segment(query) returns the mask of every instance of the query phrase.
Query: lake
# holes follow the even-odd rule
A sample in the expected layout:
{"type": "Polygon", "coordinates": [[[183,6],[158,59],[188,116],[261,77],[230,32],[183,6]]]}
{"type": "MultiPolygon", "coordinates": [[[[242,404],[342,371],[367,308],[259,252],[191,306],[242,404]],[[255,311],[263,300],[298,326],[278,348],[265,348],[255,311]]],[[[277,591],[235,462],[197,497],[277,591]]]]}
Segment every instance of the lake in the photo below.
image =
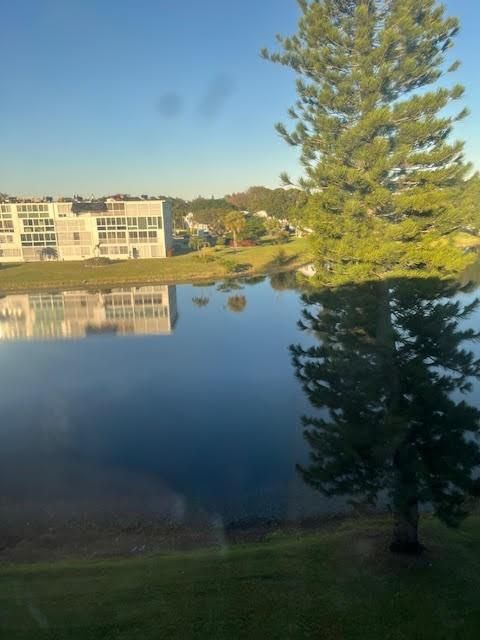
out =
{"type": "MultiPolygon", "coordinates": [[[[302,308],[301,297],[291,273],[264,279],[197,286],[142,287],[96,292],[33,293],[7,296],[0,299],[0,374],[1,403],[0,448],[0,517],[13,545],[30,536],[50,540],[59,527],[72,526],[98,531],[103,527],[133,529],[164,522],[189,528],[192,536],[208,523],[219,530],[230,524],[264,519],[297,520],[313,514],[334,514],[346,510],[346,496],[325,497],[304,484],[295,466],[308,462],[308,448],[302,435],[301,416],[312,412],[311,404],[295,375],[289,345],[316,345],[321,336],[298,328],[302,308]]],[[[475,290],[457,292],[455,299],[467,304],[475,298],[475,290]]],[[[464,326],[477,327],[480,314],[476,309],[468,319],[461,320],[464,326]]],[[[476,405],[479,397],[475,383],[468,400],[476,405]]],[[[351,294],[334,304],[350,304],[351,294]]]]}

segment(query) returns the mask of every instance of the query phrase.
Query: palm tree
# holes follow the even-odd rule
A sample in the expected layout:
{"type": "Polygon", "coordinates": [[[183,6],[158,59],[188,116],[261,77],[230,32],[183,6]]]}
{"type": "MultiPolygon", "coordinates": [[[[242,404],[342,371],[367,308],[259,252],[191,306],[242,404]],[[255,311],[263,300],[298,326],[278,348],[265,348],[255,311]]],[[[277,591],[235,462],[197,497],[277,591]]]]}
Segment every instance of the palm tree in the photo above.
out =
{"type": "Polygon", "coordinates": [[[237,247],[237,236],[244,228],[246,224],[245,218],[243,214],[237,211],[232,211],[225,216],[225,226],[226,230],[232,233],[233,239],[233,243],[235,250],[237,247]]]}

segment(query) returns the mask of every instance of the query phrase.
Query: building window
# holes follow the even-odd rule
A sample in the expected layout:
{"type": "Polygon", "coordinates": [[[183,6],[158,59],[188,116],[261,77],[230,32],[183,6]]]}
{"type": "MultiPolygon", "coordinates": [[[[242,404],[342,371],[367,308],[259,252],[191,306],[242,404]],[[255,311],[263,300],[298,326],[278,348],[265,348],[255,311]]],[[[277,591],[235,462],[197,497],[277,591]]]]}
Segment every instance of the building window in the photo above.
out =
{"type": "Polygon", "coordinates": [[[73,241],[75,242],[79,242],[80,240],[80,233],[78,232],[74,232],[73,235],[73,241]]]}

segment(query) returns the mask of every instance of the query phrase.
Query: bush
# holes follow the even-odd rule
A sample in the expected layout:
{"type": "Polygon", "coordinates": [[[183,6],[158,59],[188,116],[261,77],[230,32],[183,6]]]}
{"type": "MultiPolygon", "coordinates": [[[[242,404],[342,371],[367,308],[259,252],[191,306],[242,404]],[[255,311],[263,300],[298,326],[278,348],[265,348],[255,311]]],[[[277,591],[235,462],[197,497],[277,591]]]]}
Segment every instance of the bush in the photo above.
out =
{"type": "Polygon", "coordinates": [[[206,263],[210,263],[215,261],[216,260],[216,256],[202,250],[197,254],[196,258],[201,261],[206,263]]]}
{"type": "Polygon", "coordinates": [[[206,246],[208,246],[208,243],[205,238],[195,235],[190,236],[190,237],[188,245],[190,249],[198,251],[206,246]]]}
{"type": "Polygon", "coordinates": [[[106,257],[93,257],[95,258],[88,259],[84,261],[84,265],[87,267],[93,267],[106,266],[112,264],[112,260],[110,258],[106,257]]]}
{"type": "Polygon", "coordinates": [[[276,253],[273,259],[273,263],[280,266],[288,263],[290,259],[284,248],[280,248],[276,253]]]}
{"type": "Polygon", "coordinates": [[[204,244],[204,245],[200,247],[196,256],[197,259],[207,263],[215,261],[218,258],[214,254],[215,250],[208,244],[204,244]]]}
{"type": "Polygon", "coordinates": [[[235,273],[237,270],[237,264],[234,260],[227,258],[225,258],[220,261],[222,265],[225,269],[226,273],[231,274],[231,273],[235,273]]]}

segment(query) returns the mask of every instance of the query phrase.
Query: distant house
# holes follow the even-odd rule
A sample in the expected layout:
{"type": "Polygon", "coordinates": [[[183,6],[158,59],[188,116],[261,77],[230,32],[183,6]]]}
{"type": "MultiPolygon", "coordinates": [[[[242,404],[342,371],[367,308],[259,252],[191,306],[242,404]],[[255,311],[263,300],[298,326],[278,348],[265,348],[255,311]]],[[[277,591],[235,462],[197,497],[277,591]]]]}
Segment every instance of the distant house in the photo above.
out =
{"type": "Polygon", "coordinates": [[[194,231],[198,233],[209,233],[210,229],[208,224],[201,223],[195,222],[194,218],[194,214],[190,211],[184,218],[185,223],[190,231],[194,231]]]}
{"type": "Polygon", "coordinates": [[[295,235],[300,238],[313,234],[313,230],[309,228],[297,226],[295,229],[295,235]]]}

